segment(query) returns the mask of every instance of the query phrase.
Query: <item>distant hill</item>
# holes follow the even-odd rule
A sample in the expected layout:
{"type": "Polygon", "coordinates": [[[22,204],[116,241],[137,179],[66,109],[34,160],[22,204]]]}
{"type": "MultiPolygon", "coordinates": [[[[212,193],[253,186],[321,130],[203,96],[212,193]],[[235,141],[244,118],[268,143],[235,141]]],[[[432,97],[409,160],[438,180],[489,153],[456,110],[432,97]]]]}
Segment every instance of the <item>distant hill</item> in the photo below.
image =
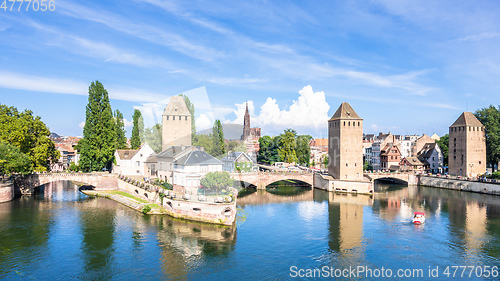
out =
{"type": "MultiPolygon", "coordinates": [[[[224,137],[229,140],[240,140],[243,133],[243,125],[237,124],[222,124],[223,129],[224,133],[224,137]]],[[[214,131],[213,130],[212,128],[201,131],[198,131],[197,134],[206,135],[210,134],[214,131]]]]}

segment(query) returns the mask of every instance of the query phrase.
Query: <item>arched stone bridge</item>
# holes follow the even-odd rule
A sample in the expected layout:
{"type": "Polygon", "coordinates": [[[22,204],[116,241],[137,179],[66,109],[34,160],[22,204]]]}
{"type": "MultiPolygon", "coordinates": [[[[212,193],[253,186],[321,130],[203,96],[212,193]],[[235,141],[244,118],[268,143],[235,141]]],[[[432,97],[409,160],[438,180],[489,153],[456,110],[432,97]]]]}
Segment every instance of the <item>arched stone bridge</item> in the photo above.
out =
{"type": "Polygon", "coordinates": [[[409,185],[416,185],[418,182],[417,176],[413,173],[366,173],[365,172],[364,177],[374,182],[377,180],[382,180],[398,182],[405,183],[409,185]]]}
{"type": "Polygon", "coordinates": [[[251,172],[247,173],[235,173],[231,174],[234,180],[248,183],[254,185],[259,189],[265,189],[267,185],[271,184],[278,181],[285,180],[292,180],[304,182],[312,186],[313,186],[313,173],[286,172],[251,172]]]}
{"type": "Polygon", "coordinates": [[[59,181],[71,181],[92,186],[97,190],[116,189],[117,187],[117,175],[115,174],[96,172],[91,173],[46,173],[32,174],[25,177],[19,177],[15,179],[15,185],[16,193],[25,194],[32,194],[36,187],[49,183],[59,181]]]}

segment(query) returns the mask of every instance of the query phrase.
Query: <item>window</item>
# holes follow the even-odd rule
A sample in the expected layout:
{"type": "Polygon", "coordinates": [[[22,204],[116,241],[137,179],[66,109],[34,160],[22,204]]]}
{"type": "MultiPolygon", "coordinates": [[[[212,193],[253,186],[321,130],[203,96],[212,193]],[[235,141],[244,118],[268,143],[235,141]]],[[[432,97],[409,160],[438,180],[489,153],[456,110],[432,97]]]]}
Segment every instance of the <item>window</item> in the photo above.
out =
{"type": "Polygon", "coordinates": [[[346,123],[345,120],[343,126],[346,126],[346,123]]]}
{"type": "Polygon", "coordinates": [[[187,116],[185,116],[185,121],[187,121],[187,116]]]}
{"type": "Polygon", "coordinates": [[[358,126],[360,126],[360,122],[358,122],[358,126]]]}
{"type": "Polygon", "coordinates": [[[348,123],[348,126],[350,126],[350,120],[348,123]]]}
{"type": "Polygon", "coordinates": [[[479,164],[481,164],[481,161],[479,161],[479,164]]]}
{"type": "Polygon", "coordinates": [[[167,114],[167,120],[169,120],[169,116],[167,114]]]}
{"type": "Polygon", "coordinates": [[[136,166],[139,167],[140,165],[140,161],[136,161],[136,166]]]}
{"type": "Polygon", "coordinates": [[[175,120],[175,116],[173,116],[173,120],[175,120]]]}

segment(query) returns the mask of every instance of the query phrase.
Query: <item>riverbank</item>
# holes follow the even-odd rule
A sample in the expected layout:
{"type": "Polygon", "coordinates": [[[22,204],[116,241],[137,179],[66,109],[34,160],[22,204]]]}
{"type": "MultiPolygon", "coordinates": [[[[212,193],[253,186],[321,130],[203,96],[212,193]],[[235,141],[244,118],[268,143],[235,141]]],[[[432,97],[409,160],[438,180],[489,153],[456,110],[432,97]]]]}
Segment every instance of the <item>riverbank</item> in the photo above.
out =
{"type": "Polygon", "coordinates": [[[104,191],[84,190],[79,190],[83,193],[90,196],[100,197],[110,199],[130,208],[145,214],[166,214],[166,210],[157,204],[152,203],[145,200],[131,195],[123,191],[111,190],[104,191]]]}
{"type": "Polygon", "coordinates": [[[479,193],[494,195],[500,195],[500,185],[498,184],[487,183],[476,181],[471,181],[456,179],[449,179],[445,178],[431,177],[419,175],[419,186],[426,186],[447,189],[479,193]]]}

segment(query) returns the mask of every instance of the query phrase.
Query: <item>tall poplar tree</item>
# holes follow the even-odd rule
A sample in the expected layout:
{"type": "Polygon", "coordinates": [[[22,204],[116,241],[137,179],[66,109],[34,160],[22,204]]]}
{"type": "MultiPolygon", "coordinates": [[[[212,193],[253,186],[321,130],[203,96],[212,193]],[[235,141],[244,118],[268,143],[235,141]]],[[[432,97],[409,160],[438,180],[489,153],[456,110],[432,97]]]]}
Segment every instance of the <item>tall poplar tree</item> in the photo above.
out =
{"type": "Polygon", "coordinates": [[[133,125],[131,141],[131,148],[133,149],[137,149],[141,146],[142,142],[144,139],[143,134],[144,136],[144,125],[142,115],[140,111],[141,110],[136,109],[134,110],[133,119],[133,125]]]}
{"type": "Polygon", "coordinates": [[[212,134],[213,139],[212,156],[217,156],[221,155],[225,153],[225,140],[222,125],[220,121],[221,120],[216,120],[213,127],[213,136],[212,134]]]}
{"type": "Polygon", "coordinates": [[[126,132],[124,127],[123,114],[118,110],[116,110],[114,116],[116,124],[115,130],[116,134],[116,149],[126,149],[127,147],[127,139],[125,135],[126,132]]]}
{"type": "Polygon", "coordinates": [[[83,171],[100,171],[104,169],[110,169],[114,159],[114,152],[116,148],[116,123],[113,117],[113,113],[110,105],[108,93],[99,81],[94,81],[89,87],[89,92],[88,103],[86,107],[86,118],[85,125],[83,129],[83,138],[78,143],[77,148],[81,156],[79,164],[83,171]]]}

